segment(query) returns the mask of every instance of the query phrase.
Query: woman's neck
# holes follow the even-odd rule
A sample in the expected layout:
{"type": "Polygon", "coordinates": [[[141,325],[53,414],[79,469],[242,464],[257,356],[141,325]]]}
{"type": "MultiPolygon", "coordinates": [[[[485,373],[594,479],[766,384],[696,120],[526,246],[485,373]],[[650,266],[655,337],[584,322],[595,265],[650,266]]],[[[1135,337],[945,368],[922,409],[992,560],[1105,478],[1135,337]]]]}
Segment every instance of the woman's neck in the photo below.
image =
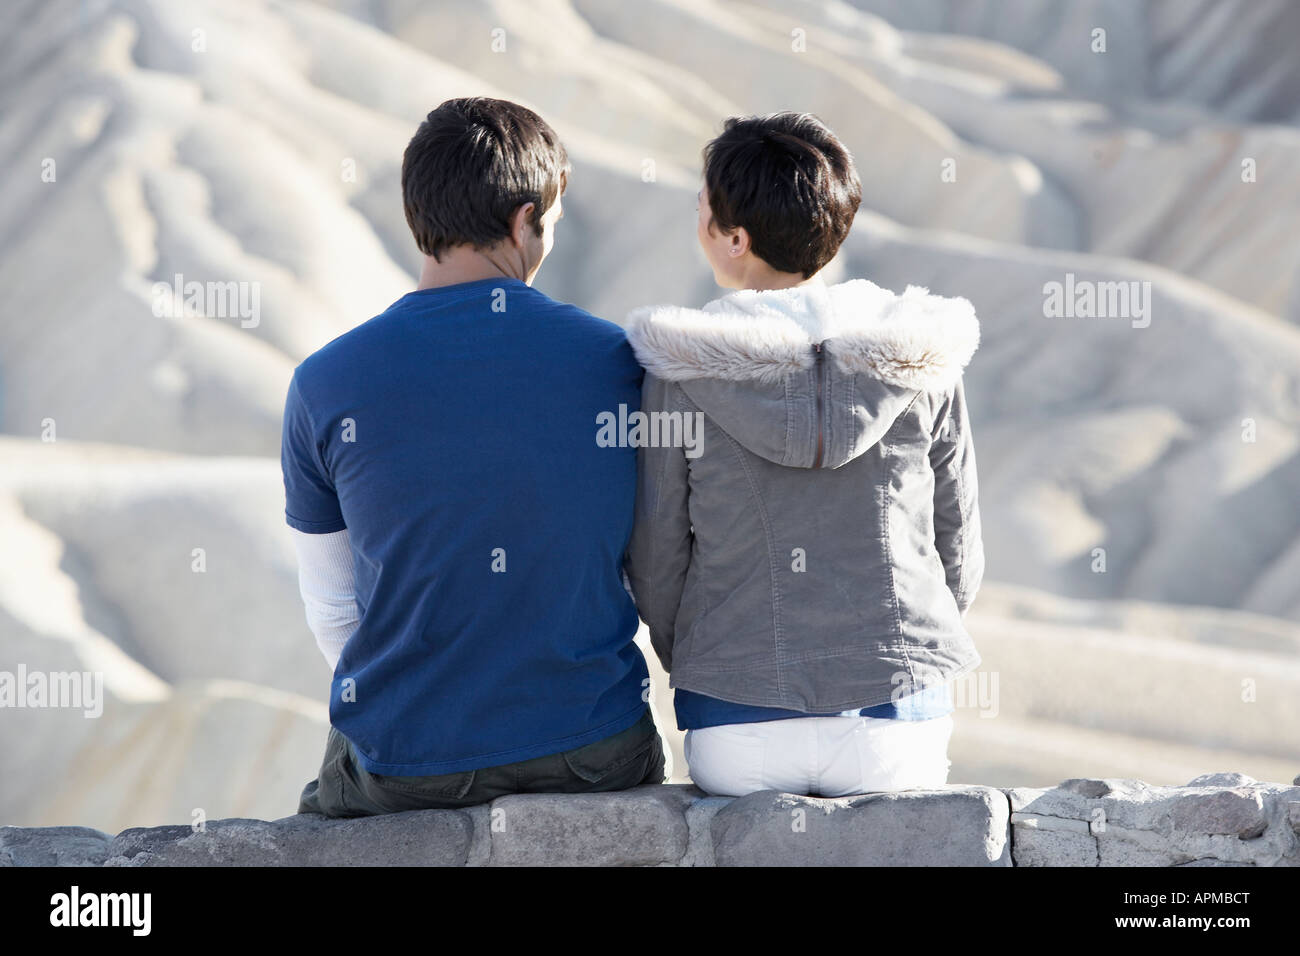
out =
{"type": "Polygon", "coordinates": [[[736,288],[758,291],[778,290],[803,286],[824,284],[819,271],[806,279],[799,273],[780,272],[762,263],[758,268],[751,270],[740,278],[740,283],[736,288]]]}

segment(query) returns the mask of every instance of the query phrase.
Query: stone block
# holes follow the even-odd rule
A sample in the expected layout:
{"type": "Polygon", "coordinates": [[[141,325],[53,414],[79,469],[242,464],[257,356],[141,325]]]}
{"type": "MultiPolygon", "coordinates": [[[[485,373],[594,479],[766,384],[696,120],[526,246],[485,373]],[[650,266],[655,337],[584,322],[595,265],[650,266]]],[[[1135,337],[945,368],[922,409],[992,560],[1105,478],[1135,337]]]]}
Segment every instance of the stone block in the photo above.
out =
{"type": "Polygon", "coordinates": [[[975,786],[956,786],[932,790],[905,791],[838,798],[804,797],[765,791],[738,798],[715,813],[711,825],[715,863],[719,866],[1010,866],[1008,803],[1000,790],[975,786]]]}
{"type": "Polygon", "coordinates": [[[57,826],[53,827],[0,827],[0,866],[100,866],[107,859],[112,838],[99,830],[77,826],[57,826]]]}

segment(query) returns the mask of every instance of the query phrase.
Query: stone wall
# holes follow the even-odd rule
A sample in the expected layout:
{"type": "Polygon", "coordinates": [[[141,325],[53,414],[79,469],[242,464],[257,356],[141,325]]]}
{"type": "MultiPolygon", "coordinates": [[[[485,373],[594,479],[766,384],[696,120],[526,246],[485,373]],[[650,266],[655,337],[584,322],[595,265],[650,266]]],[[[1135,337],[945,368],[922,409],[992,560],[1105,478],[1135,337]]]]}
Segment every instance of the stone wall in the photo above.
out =
{"type": "Polygon", "coordinates": [[[1162,787],[1125,779],[1072,779],[1048,789],[967,786],[830,799],[801,797],[767,791],[733,799],[706,796],[693,787],[665,785],[609,794],[510,796],[464,810],[430,810],[348,820],[301,814],[273,821],[226,819],[209,822],[201,832],[184,825],[128,829],[114,837],[86,827],[0,828],[0,865],[24,866],[461,865],[644,865],[693,866],[802,865],[1110,866],[1115,865],[1300,865],[1300,786],[1257,782],[1238,773],[1201,776],[1183,787],[1162,787]]]}

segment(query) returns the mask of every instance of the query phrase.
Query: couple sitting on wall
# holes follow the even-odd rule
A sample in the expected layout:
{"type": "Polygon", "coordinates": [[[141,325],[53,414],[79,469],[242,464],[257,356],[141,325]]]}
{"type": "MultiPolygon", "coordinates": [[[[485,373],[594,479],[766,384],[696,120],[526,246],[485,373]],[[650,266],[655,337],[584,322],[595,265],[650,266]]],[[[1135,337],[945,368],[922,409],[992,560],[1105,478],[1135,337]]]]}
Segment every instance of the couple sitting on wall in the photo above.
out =
{"type": "Polygon", "coordinates": [[[333,671],[326,755],[298,810],[340,817],[478,804],[509,793],[610,791],[663,782],[666,757],[650,711],[646,661],[634,641],[640,615],[673,688],[691,779],[709,794],[738,795],[764,789],[825,796],[945,785],[954,680],[981,661],[962,622],[983,570],[974,454],[961,376],[979,341],[971,304],[911,287],[899,296],[861,279],[828,285],[820,275],[849,232],[861,195],[850,153],[813,115],[787,113],[733,120],[705,147],[696,236],[720,286],[736,290],[700,308],[661,305],[634,310],[624,329],[531,288],[552,244],[571,167],[556,133],[532,111],[506,101],[478,98],[445,101],[423,121],[405,152],[401,177],[406,217],[425,260],[417,289],[307,358],[294,372],[284,412],[282,467],[309,626],[333,671]],[[597,437],[620,407],[693,419],[696,446],[597,437]]]}

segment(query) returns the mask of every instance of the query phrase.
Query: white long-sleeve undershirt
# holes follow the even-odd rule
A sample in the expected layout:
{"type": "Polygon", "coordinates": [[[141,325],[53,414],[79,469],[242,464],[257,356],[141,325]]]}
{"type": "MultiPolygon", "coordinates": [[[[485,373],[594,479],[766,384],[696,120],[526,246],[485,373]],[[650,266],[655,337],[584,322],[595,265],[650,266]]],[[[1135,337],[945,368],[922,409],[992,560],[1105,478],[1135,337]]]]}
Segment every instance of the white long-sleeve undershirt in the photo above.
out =
{"type": "Polygon", "coordinates": [[[305,605],[307,622],[331,670],[335,669],[344,646],[358,626],[359,616],[355,593],[353,557],[347,530],[323,534],[310,534],[291,528],[298,560],[300,593],[305,605]]]}

